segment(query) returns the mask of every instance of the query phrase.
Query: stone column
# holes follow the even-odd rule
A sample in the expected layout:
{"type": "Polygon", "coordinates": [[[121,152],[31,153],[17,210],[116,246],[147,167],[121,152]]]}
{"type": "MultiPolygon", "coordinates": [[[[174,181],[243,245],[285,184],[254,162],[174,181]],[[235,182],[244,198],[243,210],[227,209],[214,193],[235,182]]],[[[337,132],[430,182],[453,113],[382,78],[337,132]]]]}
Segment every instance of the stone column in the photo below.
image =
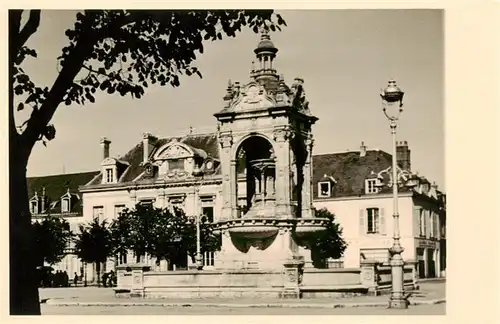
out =
{"type": "Polygon", "coordinates": [[[121,265],[120,265],[116,267],[117,277],[117,290],[127,290],[132,288],[130,286],[125,284],[124,281],[126,270],[127,266],[121,265]]]}
{"type": "Polygon", "coordinates": [[[361,267],[360,280],[362,285],[368,288],[368,293],[376,296],[379,294],[378,287],[378,276],[377,267],[379,264],[379,262],[374,260],[362,260],[360,263],[361,267]]]}
{"type": "Polygon", "coordinates": [[[304,261],[300,259],[291,259],[284,262],[284,283],[283,290],[281,294],[281,298],[294,298],[296,299],[301,298],[300,286],[302,282],[303,275],[304,261]]]}
{"type": "Polygon", "coordinates": [[[231,219],[232,215],[232,202],[231,191],[233,187],[232,183],[232,179],[236,177],[236,175],[231,173],[232,168],[231,159],[231,149],[233,142],[233,138],[231,133],[224,133],[219,135],[219,141],[222,149],[220,158],[221,158],[222,187],[222,207],[220,220],[227,220],[231,219]]]}
{"type": "Polygon", "coordinates": [[[137,196],[136,189],[134,188],[130,188],[129,191],[129,196],[130,200],[128,206],[127,207],[131,209],[135,208],[135,206],[137,202],[137,196]]]}
{"type": "Polygon", "coordinates": [[[306,139],[307,158],[303,167],[303,172],[304,178],[303,176],[302,193],[302,217],[306,218],[313,217],[313,214],[311,209],[312,205],[312,157],[313,139],[310,137],[306,139]]]}
{"type": "Polygon", "coordinates": [[[161,208],[163,208],[167,207],[167,198],[165,188],[161,188],[159,191],[158,197],[159,202],[158,203],[161,208]]]}
{"type": "Polygon", "coordinates": [[[131,286],[130,295],[132,297],[144,297],[144,272],[146,272],[150,270],[150,266],[146,264],[132,264],[128,266],[131,269],[132,273],[132,282],[131,286]]]}
{"type": "Polygon", "coordinates": [[[237,191],[238,181],[236,171],[236,163],[237,163],[236,159],[232,159],[230,165],[230,198],[231,214],[231,218],[237,218],[239,213],[238,206],[238,196],[237,191]]]}
{"type": "Polygon", "coordinates": [[[276,179],[278,179],[276,182],[276,212],[278,217],[284,218],[291,217],[290,198],[290,173],[289,175],[290,165],[289,133],[288,129],[276,129],[274,132],[274,139],[276,142],[277,146],[275,154],[276,156],[276,179]]]}

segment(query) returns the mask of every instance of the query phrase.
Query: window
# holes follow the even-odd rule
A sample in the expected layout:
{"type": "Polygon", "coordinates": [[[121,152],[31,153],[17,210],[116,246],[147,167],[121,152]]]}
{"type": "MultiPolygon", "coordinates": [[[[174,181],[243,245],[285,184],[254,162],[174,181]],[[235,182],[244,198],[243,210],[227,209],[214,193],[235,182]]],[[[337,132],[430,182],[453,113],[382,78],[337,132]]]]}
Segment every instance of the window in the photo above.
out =
{"type": "Polygon", "coordinates": [[[93,209],[93,219],[97,219],[96,218],[100,221],[103,221],[104,217],[104,207],[102,206],[94,206],[93,209]]]}
{"type": "Polygon", "coordinates": [[[169,170],[183,170],[184,168],[184,160],[182,159],[173,159],[168,161],[169,166],[169,170]]]}
{"type": "Polygon", "coordinates": [[[31,201],[30,206],[30,210],[32,214],[38,214],[38,203],[35,199],[34,201],[31,201]]]}
{"type": "Polygon", "coordinates": [[[125,205],[121,204],[123,205],[115,205],[115,218],[118,218],[123,210],[125,209],[125,205]]]}
{"type": "Polygon", "coordinates": [[[420,209],[419,222],[419,233],[420,237],[425,237],[426,231],[426,225],[425,214],[423,209],[420,209]]]}
{"type": "Polygon", "coordinates": [[[367,194],[378,193],[378,189],[376,185],[377,183],[377,179],[367,179],[365,183],[365,193],[367,194]]]}
{"type": "Polygon", "coordinates": [[[429,212],[429,216],[428,214],[429,220],[429,237],[432,238],[434,237],[434,216],[432,212],[429,212]]]}
{"type": "Polygon", "coordinates": [[[69,212],[69,198],[63,198],[61,204],[61,211],[62,213],[66,213],[69,212]]]}
{"type": "Polygon", "coordinates": [[[213,206],[210,206],[206,207],[202,207],[202,213],[205,217],[206,216],[208,222],[212,223],[214,221],[213,212],[213,206]]]}
{"type": "Polygon", "coordinates": [[[379,232],[380,223],[379,210],[378,208],[368,208],[367,211],[367,233],[372,234],[380,233],[379,232]]]}
{"type": "Polygon", "coordinates": [[[318,185],[318,197],[330,197],[331,195],[331,183],[328,181],[324,181],[326,182],[319,182],[318,185]]]}
{"type": "Polygon", "coordinates": [[[172,209],[176,208],[184,210],[184,196],[171,196],[173,197],[169,197],[169,205],[172,209]]]}
{"type": "Polygon", "coordinates": [[[144,199],[139,201],[140,204],[146,206],[153,207],[154,201],[154,199],[144,199]]]}
{"type": "Polygon", "coordinates": [[[433,213],[432,216],[433,216],[432,220],[433,224],[433,236],[434,238],[438,238],[438,215],[435,213],[433,213]]]}
{"type": "Polygon", "coordinates": [[[113,169],[109,168],[110,169],[106,169],[106,181],[107,183],[111,183],[114,182],[114,174],[113,169]]]}

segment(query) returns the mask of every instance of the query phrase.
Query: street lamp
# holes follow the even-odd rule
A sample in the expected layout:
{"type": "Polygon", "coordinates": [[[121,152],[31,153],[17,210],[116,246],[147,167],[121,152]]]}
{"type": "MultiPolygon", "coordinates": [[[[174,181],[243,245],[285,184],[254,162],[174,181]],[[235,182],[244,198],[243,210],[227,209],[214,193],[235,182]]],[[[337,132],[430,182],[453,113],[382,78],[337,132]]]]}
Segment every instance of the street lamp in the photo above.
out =
{"type": "Polygon", "coordinates": [[[194,205],[194,209],[196,225],[196,255],[195,257],[196,267],[199,271],[203,269],[203,258],[201,254],[200,221],[200,214],[198,208],[199,190],[201,185],[201,181],[203,177],[203,172],[197,165],[193,171],[193,176],[200,181],[196,181],[195,188],[194,205]]]}
{"type": "Polygon", "coordinates": [[[400,240],[398,201],[398,186],[402,184],[402,180],[408,178],[405,172],[398,172],[396,153],[396,130],[399,117],[403,110],[403,100],[404,92],[396,85],[396,81],[390,80],[387,87],[381,91],[380,95],[382,99],[382,105],[384,114],[389,120],[392,138],[392,163],[391,172],[389,172],[389,168],[379,173],[379,179],[383,179],[383,173],[388,174],[390,179],[389,184],[393,190],[393,218],[394,222],[393,239],[393,244],[389,250],[391,257],[390,263],[392,278],[392,289],[389,304],[389,308],[403,309],[408,307],[408,303],[404,293],[404,262],[401,255],[404,249],[401,245],[400,240]]]}

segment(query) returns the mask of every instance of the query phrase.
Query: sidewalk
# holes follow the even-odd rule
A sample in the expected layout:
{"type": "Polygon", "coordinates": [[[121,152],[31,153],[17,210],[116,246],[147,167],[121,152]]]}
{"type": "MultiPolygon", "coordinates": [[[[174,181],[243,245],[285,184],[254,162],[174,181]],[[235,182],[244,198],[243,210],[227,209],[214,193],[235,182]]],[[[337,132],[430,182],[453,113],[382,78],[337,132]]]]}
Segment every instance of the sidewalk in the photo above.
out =
{"type": "MultiPolygon", "coordinates": [[[[282,299],[216,298],[182,299],[116,298],[112,288],[85,287],[87,288],[52,288],[40,289],[40,298],[43,303],[56,306],[147,306],[174,307],[228,307],[233,308],[248,307],[257,308],[261,307],[290,308],[333,308],[356,307],[387,307],[389,295],[375,296],[360,296],[348,298],[325,298],[303,299],[282,299]]],[[[445,281],[436,282],[429,281],[421,283],[419,291],[413,292],[409,299],[411,305],[427,305],[445,303],[445,281]]]]}

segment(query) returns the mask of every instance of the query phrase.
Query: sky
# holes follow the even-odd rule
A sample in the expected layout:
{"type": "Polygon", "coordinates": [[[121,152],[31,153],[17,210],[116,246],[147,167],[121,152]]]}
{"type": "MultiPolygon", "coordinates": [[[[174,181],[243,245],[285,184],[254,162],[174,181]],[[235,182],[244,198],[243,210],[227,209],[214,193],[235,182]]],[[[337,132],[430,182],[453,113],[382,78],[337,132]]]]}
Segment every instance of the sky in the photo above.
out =
{"type": "MultiPolygon", "coordinates": [[[[369,149],[378,149],[391,152],[391,142],[389,124],[383,113],[379,92],[393,78],[405,92],[404,107],[398,126],[398,140],[406,140],[411,150],[412,170],[437,183],[441,189],[445,189],[444,168],[444,39],[442,10],[279,10],[288,25],[282,31],[270,34],[279,51],[275,60],[275,67],[289,85],[295,77],[303,77],[305,93],[310,103],[311,112],[320,119],[313,127],[315,141],[314,154],[359,150],[362,140],[369,149]]],[[[259,41],[259,36],[248,29],[234,37],[204,44],[204,54],[199,55],[196,64],[203,74],[202,80],[195,76],[181,78],[181,87],[149,87],[141,100],[102,93],[96,96],[96,103],[83,106],[76,105],[60,105],[52,121],[57,131],[56,138],[43,146],[40,142],[35,146],[28,167],[28,176],[36,176],[99,170],[101,161],[100,138],[104,136],[111,140],[111,156],[123,155],[142,140],[142,133],[149,132],[160,137],[187,133],[192,126],[195,131],[216,130],[216,120],[213,114],[223,108],[223,98],[229,79],[243,83],[250,81],[249,73],[254,56],[253,50],[259,41]]],[[[38,58],[26,62],[25,69],[36,83],[50,86],[57,75],[56,58],[68,41],[63,32],[74,24],[75,11],[43,11],[39,30],[27,43],[38,50],[38,58]]],[[[18,125],[27,117],[25,112],[16,116],[18,125]]]]}

